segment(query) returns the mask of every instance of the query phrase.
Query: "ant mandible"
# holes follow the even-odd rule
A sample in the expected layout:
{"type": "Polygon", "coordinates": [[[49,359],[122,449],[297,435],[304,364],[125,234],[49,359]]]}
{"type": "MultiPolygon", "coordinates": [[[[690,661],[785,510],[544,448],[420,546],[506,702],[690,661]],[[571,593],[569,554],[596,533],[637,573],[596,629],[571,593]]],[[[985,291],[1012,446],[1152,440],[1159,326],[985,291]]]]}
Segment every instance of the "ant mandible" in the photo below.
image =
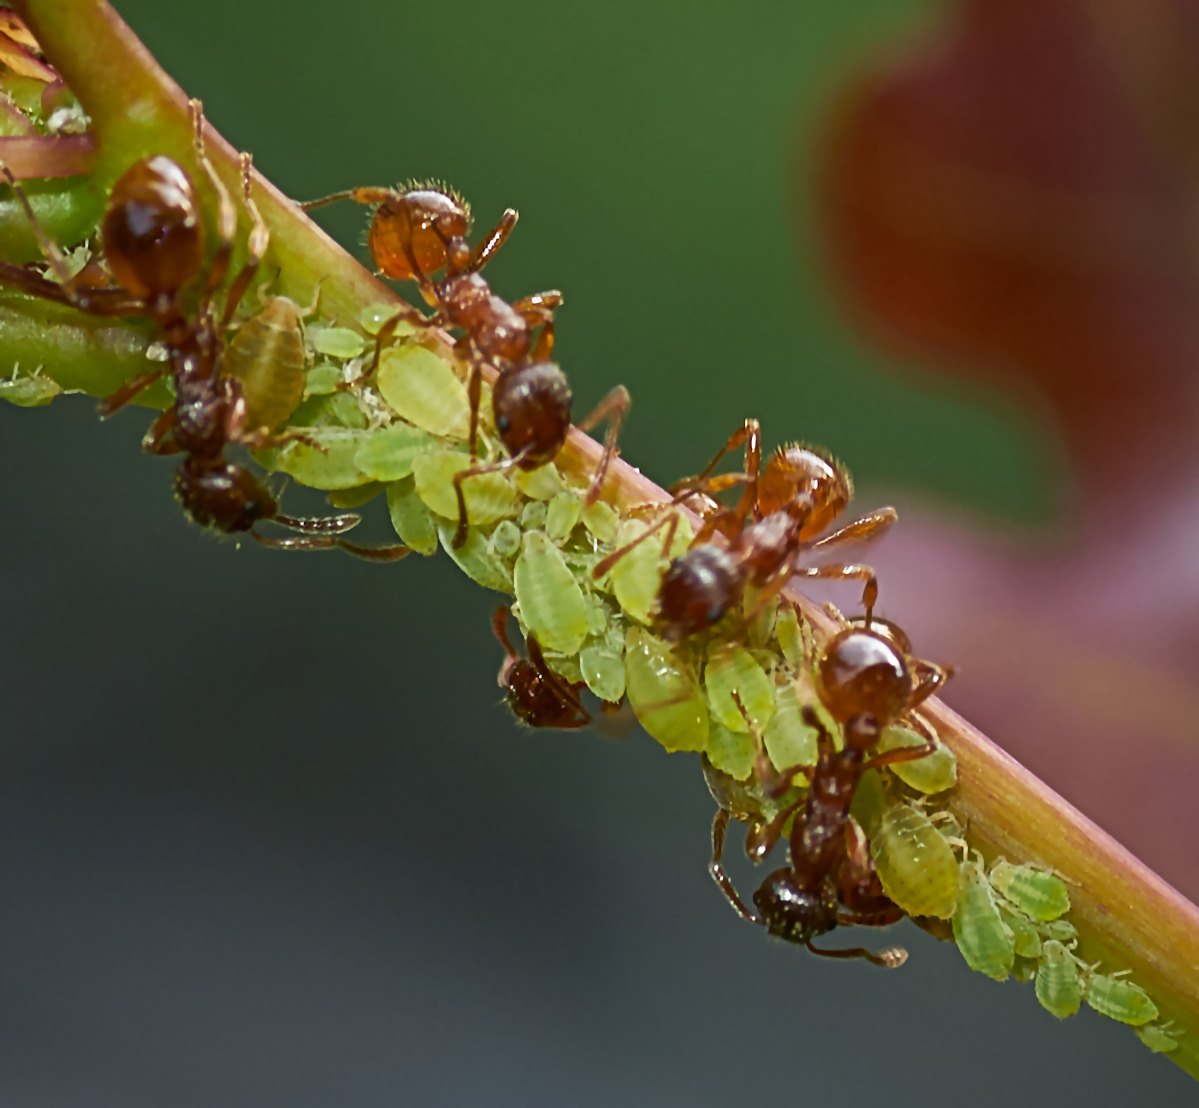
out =
{"type": "Polygon", "coordinates": [[[734,909],[747,921],[766,927],[771,934],[827,957],[864,959],[890,969],[902,963],[907,953],[894,948],[877,953],[858,947],[833,951],[813,946],[813,939],[841,925],[877,926],[896,921],[903,913],[884,896],[871,868],[864,838],[848,813],[863,772],[923,757],[936,750],[935,740],[868,756],[884,728],[915,708],[945,683],[951,671],[905,654],[892,637],[865,628],[846,627],[825,645],[815,672],[815,687],[821,703],[843,730],[844,744],[840,751],[810,704],[803,711],[804,722],[817,731],[819,756],[815,767],[796,766],[776,774],[770,763],[760,733],[738,701],[757,746],[755,773],[768,793],[780,796],[798,775],[809,778],[807,794],[779,812],[768,824],[756,830],[751,855],[764,856],[779,838],[788,819],[794,818],[789,840],[790,864],[769,874],[752,897],[757,914],[745,905],[724,869],[721,855],[729,814],[723,807],[713,821],[710,873],[734,909]]]}
{"type": "Polygon", "coordinates": [[[42,231],[24,192],[6,165],[0,164],[0,173],[15,191],[59,284],[7,263],[0,270],[0,280],[28,294],[68,304],[88,314],[150,319],[159,333],[168,355],[167,362],[134,378],[100,402],[101,417],[108,418],[170,369],[175,389],[175,403],[157,418],[143,440],[143,448],[155,454],[185,453],[173,483],[184,510],[196,523],[229,533],[250,531],[259,542],[282,549],[342,549],[371,559],[392,560],[407,553],[404,547],[366,548],[335,537],[360,522],[356,514],[303,520],[280,514],[275,498],[248,469],[224,458],[224,448],[231,442],[251,448],[274,446],[305,436],[294,432],[277,434],[266,428],[246,429],[247,399],[241,382],[219,372],[224,336],[236,308],[251,283],[269,241],[268,230],[250,196],[250,157],[241,155],[245,202],[252,219],[246,262],[231,284],[219,323],[211,301],[229,268],[237,222],[232,202],[204,152],[202,106],[194,99],[191,106],[195,155],[218,200],[218,246],[205,272],[205,233],[192,181],[180,165],[164,155],[147,156],[130,166],[115,183],[101,223],[99,239],[117,286],[96,288],[76,284],[57,246],[42,231]],[[272,539],[257,534],[252,525],[266,519],[304,533],[302,538],[272,539]],[[184,292],[203,276],[195,313],[188,313],[184,292]]]}
{"type": "MultiPolygon", "coordinates": [[[[687,552],[673,560],[662,579],[658,595],[657,622],[664,638],[675,642],[711,627],[741,600],[748,584],[760,589],[754,608],[759,611],[793,576],[864,580],[862,599],[869,627],[878,593],[877,577],[869,566],[853,564],[805,567],[798,564],[802,555],[825,552],[842,544],[876,538],[898,518],[894,508],[882,508],[820,538],[852,498],[852,481],[843,466],[813,448],[795,444],[778,448],[761,466],[760,428],[757,419],[747,419],[700,474],[675,484],[670,506],[686,503],[697,506],[704,521],[687,552]],[[710,476],[726,454],[745,445],[745,472],[710,476]],[[739,484],[746,486],[735,508],[728,508],[715,495],[739,484]],[[709,541],[718,533],[729,541],[726,549],[709,541]]],[[[667,528],[663,548],[669,550],[678,522],[677,512],[669,512],[639,536],[601,561],[592,572],[598,580],[621,558],[660,529],[667,528]]]]}
{"type": "MultiPolygon", "coordinates": [[[[554,313],[563,301],[557,290],[534,294],[510,304],[493,292],[480,272],[507,239],[519,215],[510,208],[473,251],[466,240],[471,224],[469,205],[449,188],[431,184],[414,184],[404,189],[356,188],[301,205],[305,211],[343,199],[376,205],[368,237],[372,257],[381,273],[395,280],[415,280],[435,314],[428,318],[410,306],[401,307],[379,330],[373,359],[362,380],[377,370],[383,346],[402,322],[423,328],[444,327],[464,330],[455,350],[471,366],[467,392],[470,409],[469,444],[472,465],[453,478],[459,513],[453,547],[461,547],[467,539],[468,517],[462,483],[470,478],[514,468],[530,471],[553,461],[561,451],[571,425],[572,392],[564,372],[550,358],[554,341],[554,313]],[[494,424],[509,457],[499,462],[475,465],[483,368],[486,364],[498,371],[491,395],[494,424]],[[434,282],[432,275],[443,268],[444,279],[434,282]]],[[[589,505],[598,500],[630,399],[626,389],[620,385],[609,392],[578,426],[585,431],[605,420],[609,423],[602,454],[584,501],[589,505]]]]}
{"type": "Polygon", "coordinates": [[[496,681],[505,691],[509,706],[516,716],[531,727],[571,730],[590,725],[591,716],[581,703],[578,694],[583,684],[573,685],[549,668],[536,638],[530,634],[526,641],[528,659],[521,658],[510,642],[505,629],[511,608],[501,605],[493,614],[493,632],[505,651],[505,658],[496,681]]]}

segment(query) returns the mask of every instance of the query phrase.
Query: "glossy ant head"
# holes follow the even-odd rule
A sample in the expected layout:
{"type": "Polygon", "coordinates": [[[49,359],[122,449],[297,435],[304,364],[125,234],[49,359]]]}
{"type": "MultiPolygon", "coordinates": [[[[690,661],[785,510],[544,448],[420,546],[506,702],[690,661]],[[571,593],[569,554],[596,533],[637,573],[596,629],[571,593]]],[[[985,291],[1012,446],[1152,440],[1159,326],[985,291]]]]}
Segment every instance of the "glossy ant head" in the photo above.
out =
{"type": "Polygon", "coordinates": [[[552,461],[562,448],[570,428],[572,393],[565,376],[555,363],[535,362],[510,369],[497,378],[493,387],[493,412],[495,425],[503,444],[511,457],[520,457],[519,468],[530,470],[552,461]]]}
{"type": "Polygon", "coordinates": [[[461,197],[443,187],[417,185],[388,193],[376,208],[368,234],[368,244],[372,257],[385,275],[396,280],[410,280],[417,277],[407,256],[409,251],[421,274],[426,276],[444,267],[447,261],[447,244],[454,240],[461,242],[469,232],[471,221],[469,207],[461,197]]]}
{"type": "Polygon", "coordinates": [[[806,945],[814,938],[833,929],[837,922],[837,903],[835,890],[831,882],[822,882],[815,893],[802,887],[791,867],[784,867],[768,875],[752,896],[762,920],[770,934],[787,941],[806,945]]]}
{"type": "Polygon", "coordinates": [[[740,597],[743,572],[736,558],[724,549],[706,543],[695,546],[673,561],[662,579],[658,595],[656,621],[665,640],[676,642],[710,627],[719,621],[740,597]]]}
{"type": "Polygon", "coordinates": [[[158,155],[141,160],[125,171],[115,184],[101,226],[101,238],[106,258],[115,278],[124,289],[140,300],[173,299],[180,289],[200,271],[204,261],[205,241],[192,183],[185,171],[169,157],[158,155]]]}
{"type": "Polygon", "coordinates": [[[781,511],[792,511],[800,520],[799,541],[808,542],[823,532],[846,508],[852,496],[852,482],[847,472],[832,459],[811,448],[793,444],[778,449],[768,460],[758,480],[757,510],[762,517],[781,511]]]}
{"type": "Polygon", "coordinates": [[[277,503],[271,493],[244,467],[221,460],[207,464],[200,460],[189,459],[180,466],[175,476],[175,491],[188,515],[202,526],[229,533],[250,531],[256,521],[274,519],[278,513],[277,503]]]}
{"type": "Polygon", "coordinates": [[[916,688],[906,656],[884,635],[863,628],[849,627],[835,635],[825,647],[817,669],[816,692],[834,719],[846,726],[846,742],[858,746],[857,737],[867,746],[876,739],[879,730],[895,720],[910,706],[916,688]],[[867,716],[870,726],[854,727],[848,725],[867,716]]]}

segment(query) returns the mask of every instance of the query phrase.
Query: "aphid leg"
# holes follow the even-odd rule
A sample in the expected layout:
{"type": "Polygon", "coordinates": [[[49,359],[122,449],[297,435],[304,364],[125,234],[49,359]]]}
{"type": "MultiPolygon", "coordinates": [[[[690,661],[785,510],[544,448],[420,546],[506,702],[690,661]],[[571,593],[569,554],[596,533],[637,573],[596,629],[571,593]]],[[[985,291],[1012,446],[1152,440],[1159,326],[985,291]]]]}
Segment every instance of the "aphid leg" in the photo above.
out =
{"type": "Polygon", "coordinates": [[[97,407],[99,418],[106,419],[128,403],[140,392],[160,378],[167,371],[165,365],[135,377],[101,400],[97,407]]]}
{"type": "Polygon", "coordinates": [[[749,714],[738,692],[733,690],[730,697],[745,721],[755,746],[754,771],[758,781],[771,797],[781,796],[792,783],[796,776],[805,776],[810,783],[813,772],[813,766],[797,765],[780,772],[775,770],[766,750],[761,732],[749,714]]]}
{"type": "Polygon", "coordinates": [[[709,873],[735,911],[746,921],[763,926],[763,921],[745,905],[724,868],[722,862],[725,835],[728,827],[729,815],[728,811],[722,808],[717,811],[712,824],[712,856],[709,865],[709,873]]]}
{"type": "Polygon", "coordinates": [[[628,543],[608,555],[594,567],[592,573],[593,579],[598,580],[605,576],[620,559],[659,530],[666,526],[667,532],[662,545],[663,556],[671,549],[678,526],[678,513],[670,513],[665,515],[628,543]]]}
{"type": "Polygon", "coordinates": [[[528,452],[526,448],[510,458],[480,466],[472,466],[455,474],[453,481],[458,507],[458,526],[451,544],[454,549],[460,549],[466,542],[469,524],[464,493],[462,487],[463,482],[471,477],[500,472],[519,466],[528,452]]]}
{"type": "Polygon", "coordinates": [[[876,953],[863,948],[825,949],[815,947],[810,939],[803,944],[814,954],[833,958],[863,958],[875,965],[890,969],[897,968],[905,963],[909,955],[903,947],[890,947],[876,953]]]}
{"type": "Polygon", "coordinates": [[[247,259],[231,286],[227,295],[224,313],[221,320],[221,333],[228,329],[234,312],[251,284],[269,244],[269,231],[251,194],[252,155],[244,152],[239,156],[243,187],[243,200],[251,218],[251,229],[247,241],[247,259]]]}
{"type": "Polygon", "coordinates": [[[617,450],[617,440],[623,420],[631,404],[631,398],[626,387],[620,385],[611,390],[588,416],[578,424],[579,430],[586,431],[603,420],[608,419],[608,428],[604,441],[603,452],[584,500],[584,507],[589,507],[599,499],[608,468],[617,450]]]}
{"type": "Polygon", "coordinates": [[[865,610],[865,627],[869,629],[878,595],[877,577],[872,567],[859,564],[793,568],[789,572],[790,576],[830,579],[856,579],[865,581],[862,594],[862,603],[865,610]]]}
{"type": "Polygon", "coordinates": [[[205,152],[204,131],[205,122],[201,100],[192,98],[189,102],[193,125],[193,142],[196,156],[218,200],[218,219],[217,230],[219,243],[210,266],[204,292],[201,298],[201,310],[205,307],[226,273],[231,257],[237,225],[236,213],[228,192],[216,173],[205,152]]]}
{"type": "Polygon", "coordinates": [[[954,675],[954,667],[940,665],[922,660],[914,660],[913,669],[917,677],[917,686],[909,703],[910,707],[915,707],[934,694],[954,675]]]}
{"type": "Polygon", "coordinates": [[[517,210],[509,208],[505,210],[497,225],[475,246],[466,272],[477,272],[482,269],[502,246],[516,224],[519,217],[517,210]]]}
{"type": "Polygon", "coordinates": [[[747,418],[739,429],[733,433],[707,466],[697,475],[677,483],[670,488],[672,495],[682,490],[716,493],[737,484],[745,484],[745,489],[734,511],[739,527],[749,515],[757,501],[757,490],[761,464],[760,424],[756,419],[747,418]],[[711,474],[725,456],[744,445],[745,449],[745,473],[722,475],[714,480],[709,480],[711,474]]]}
{"type": "Polygon", "coordinates": [[[561,676],[551,669],[546,661],[536,638],[531,634],[526,637],[526,648],[529,661],[541,676],[559,697],[571,707],[582,721],[581,726],[587,726],[591,721],[591,715],[582,704],[574,690],[561,676]]]}

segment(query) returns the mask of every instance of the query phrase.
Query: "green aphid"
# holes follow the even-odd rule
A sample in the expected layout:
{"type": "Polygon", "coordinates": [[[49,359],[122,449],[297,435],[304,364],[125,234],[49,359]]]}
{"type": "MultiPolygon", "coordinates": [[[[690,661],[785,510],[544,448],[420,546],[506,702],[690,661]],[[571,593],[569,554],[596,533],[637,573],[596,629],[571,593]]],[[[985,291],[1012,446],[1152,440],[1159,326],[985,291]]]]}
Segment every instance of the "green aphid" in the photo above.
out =
{"type": "Polygon", "coordinates": [[[523,548],[514,568],[514,586],[523,621],[545,649],[571,655],[578,652],[587,635],[587,605],[581,588],[558,549],[542,531],[525,532],[523,548]]]}
{"type": "Polygon", "coordinates": [[[596,594],[588,592],[586,596],[587,604],[587,629],[590,637],[607,636],[617,644],[617,653],[623,653],[623,630],[619,631],[617,636],[609,636],[610,622],[608,609],[603,602],[596,594]]]}
{"type": "Polygon", "coordinates": [[[415,427],[399,423],[374,430],[359,448],[356,461],[361,471],[378,481],[389,482],[399,480],[413,473],[415,457],[432,449],[436,441],[427,433],[415,427]]]}
{"type": "Polygon", "coordinates": [[[591,534],[601,543],[612,544],[616,537],[620,522],[619,514],[612,506],[603,501],[598,501],[583,509],[581,518],[584,525],[591,534]]]}
{"type": "Polygon", "coordinates": [[[335,392],[329,395],[311,396],[302,402],[288,423],[289,427],[310,428],[349,428],[363,430],[367,428],[367,419],[357,399],[348,392],[335,392]]]}
{"type": "Polygon", "coordinates": [[[327,502],[333,507],[343,511],[353,510],[364,505],[373,499],[383,491],[383,485],[375,480],[365,484],[347,489],[331,491],[326,498],[327,502]]]}
{"type": "Polygon", "coordinates": [[[750,733],[732,731],[713,717],[711,722],[706,750],[707,757],[715,768],[729,775],[736,780],[743,781],[752,775],[756,749],[750,733]]]}
{"type": "Polygon", "coordinates": [[[579,653],[579,663],[582,677],[588,688],[602,700],[617,704],[624,696],[626,684],[625,668],[622,655],[599,646],[588,646],[579,653]]]}
{"type": "Polygon", "coordinates": [[[363,354],[366,348],[365,340],[356,332],[347,328],[337,327],[314,327],[308,328],[308,336],[314,352],[320,355],[345,360],[354,358],[363,354]]]}
{"type": "Polygon", "coordinates": [[[508,558],[515,556],[520,548],[522,540],[522,532],[519,526],[511,520],[502,520],[495,528],[489,541],[493,553],[499,557],[508,558]]]}
{"type": "Polygon", "coordinates": [[[1121,976],[1097,974],[1092,973],[1087,979],[1085,989],[1085,999],[1090,1006],[1102,1015],[1133,1026],[1139,1026],[1149,1023],[1158,1017],[1158,1009],[1144,989],[1121,976]]]}
{"type": "MultiPolygon", "coordinates": [[[[944,744],[938,743],[936,752],[917,760],[897,763],[888,767],[898,778],[914,790],[929,795],[944,791],[954,786],[957,780],[956,759],[952,751],[944,744]]],[[[895,725],[884,729],[875,748],[880,753],[902,747],[923,747],[926,741],[924,736],[911,728],[895,725]]]]}
{"type": "Polygon", "coordinates": [[[763,648],[774,638],[776,621],[778,616],[780,604],[777,596],[773,597],[764,605],[759,605],[758,601],[761,590],[753,587],[747,587],[743,596],[742,607],[743,614],[749,621],[746,632],[749,644],[756,648],[763,648]]]}
{"type": "Polygon", "coordinates": [[[410,476],[387,485],[387,503],[392,524],[399,538],[414,551],[426,556],[434,554],[438,547],[438,536],[433,516],[416,492],[414,479],[410,476]]]}
{"type": "Polygon", "coordinates": [[[1083,988],[1076,959],[1062,943],[1054,940],[1044,942],[1042,955],[1037,968],[1035,991],[1039,1003],[1056,1018],[1061,1019],[1074,1015],[1080,1008],[1083,997],[1083,988]]]}
{"type": "Polygon", "coordinates": [[[475,527],[468,528],[467,540],[462,547],[456,549],[451,545],[458,526],[455,522],[437,519],[435,523],[442,548],[467,576],[484,587],[509,595],[513,593],[512,573],[504,561],[495,557],[490,549],[487,535],[475,527]]]}
{"type": "Polygon", "coordinates": [[[0,380],[0,398],[20,407],[35,407],[47,405],[64,391],[61,386],[50,377],[40,374],[31,376],[11,378],[0,380]]]}
{"type": "Polygon", "coordinates": [[[544,502],[535,501],[524,504],[519,519],[522,530],[539,530],[544,529],[547,516],[547,506],[544,502]]]}
{"type": "Polygon", "coordinates": [[[1000,915],[993,891],[980,862],[966,860],[960,867],[957,905],[953,917],[953,933],[960,952],[970,968],[999,981],[1007,980],[1014,963],[1014,938],[1000,915]]]}
{"type": "Polygon", "coordinates": [[[775,693],[773,684],[762,668],[744,648],[730,643],[714,642],[708,650],[704,678],[712,718],[733,732],[749,733],[749,725],[732,698],[735,692],[760,734],[764,731],[775,711],[775,693]]]}
{"type": "Polygon", "coordinates": [[[305,376],[304,391],[304,399],[314,396],[323,396],[335,393],[339,384],[344,381],[344,374],[340,366],[327,363],[321,363],[309,370],[305,376]]]}
{"type": "Polygon", "coordinates": [[[624,656],[628,698],[638,719],[647,732],[669,751],[703,751],[706,747],[709,734],[709,716],[706,701],[691,665],[665,642],[639,626],[628,629],[624,656]]]}
{"type": "Polygon", "coordinates": [[[557,544],[562,544],[569,538],[580,518],[582,507],[580,499],[569,492],[562,492],[555,496],[547,505],[545,530],[548,537],[557,544]]]}
{"type": "Polygon", "coordinates": [[[1073,924],[1066,920],[1056,920],[1052,921],[1039,922],[1035,925],[1043,938],[1056,940],[1067,944],[1077,939],[1077,931],[1073,924]]]}
{"type": "Polygon", "coordinates": [[[905,803],[888,805],[870,832],[870,846],[879,878],[888,897],[910,915],[950,919],[959,905],[959,865],[950,846],[922,810],[905,803]]]}
{"type": "Polygon", "coordinates": [[[321,446],[319,450],[303,442],[292,442],[280,449],[275,456],[273,468],[289,474],[302,484],[322,490],[346,489],[367,483],[371,477],[363,473],[357,462],[358,451],[369,436],[364,430],[337,427],[319,428],[307,428],[305,433],[321,446]]]}
{"type": "MultiPolygon", "coordinates": [[[[382,328],[383,324],[396,315],[397,310],[395,305],[381,303],[369,306],[361,311],[358,318],[359,323],[365,332],[372,337],[376,336],[382,328]]],[[[413,334],[415,329],[412,324],[402,321],[397,324],[393,333],[396,338],[403,337],[413,334]]]]}
{"type": "Polygon", "coordinates": [[[803,705],[798,688],[792,681],[775,690],[775,711],[763,734],[764,744],[771,761],[776,769],[781,771],[797,765],[815,765],[818,757],[817,732],[803,721],[802,714],[803,705]]]}
{"type": "MultiPolygon", "coordinates": [[[[471,467],[470,455],[465,452],[437,449],[416,455],[412,464],[418,494],[432,512],[442,517],[457,520],[458,508],[453,482],[454,475],[471,467]]],[[[481,526],[519,514],[523,504],[515,489],[502,473],[488,473],[461,484],[471,525],[481,526]]]]}
{"type": "Polygon", "coordinates": [[[523,470],[517,469],[513,477],[514,484],[523,495],[534,500],[549,501],[566,490],[560,474],[555,465],[551,462],[531,470],[523,470]]]}
{"type": "Polygon", "coordinates": [[[1152,1051],[1160,1053],[1168,1053],[1176,1049],[1181,1032],[1171,1030],[1172,1024],[1146,1024],[1135,1029],[1135,1033],[1142,1043],[1152,1051]]]}
{"type": "Polygon", "coordinates": [[[990,883],[1012,904],[1027,916],[1037,921],[1051,921],[1057,919],[1070,909],[1070,899],[1065,883],[1056,875],[1029,865],[1014,866],[1004,861],[998,861],[992,867],[989,874],[990,883]]]}
{"type": "Polygon", "coordinates": [[[382,354],[376,377],[378,391],[390,407],[404,420],[433,434],[465,440],[469,431],[469,404],[465,387],[445,360],[419,344],[387,348],[382,354]]]}
{"type": "Polygon", "coordinates": [[[1036,959],[1041,957],[1043,949],[1041,936],[1033,924],[1022,914],[1000,903],[1000,914],[1003,921],[1012,933],[1015,953],[1018,957],[1036,959]]]}
{"type": "MultiPolygon", "coordinates": [[[[665,562],[686,550],[692,538],[691,526],[681,516],[670,549],[664,554],[661,544],[669,530],[669,525],[633,548],[616,562],[610,573],[612,591],[623,610],[642,623],[649,623],[660,586],[665,562]]],[[[618,531],[616,547],[624,546],[646,531],[650,525],[643,520],[631,519],[624,522],[618,531]]]]}
{"type": "Polygon", "coordinates": [[[778,616],[776,626],[776,636],[779,647],[787,664],[797,670],[802,666],[804,657],[803,640],[799,614],[790,606],[785,606],[778,616]]]}

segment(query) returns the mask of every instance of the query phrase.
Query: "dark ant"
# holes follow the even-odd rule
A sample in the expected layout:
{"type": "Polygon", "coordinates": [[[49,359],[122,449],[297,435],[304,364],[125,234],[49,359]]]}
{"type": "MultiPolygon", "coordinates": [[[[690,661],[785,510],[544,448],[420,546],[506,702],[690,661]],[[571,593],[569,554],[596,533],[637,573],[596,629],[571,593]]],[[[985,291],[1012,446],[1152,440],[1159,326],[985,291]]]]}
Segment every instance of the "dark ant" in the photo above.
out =
{"type": "MultiPolygon", "coordinates": [[[[369,248],[380,273],[397,280],[417,280],[424,299],[436,312],[429,318],[410,306],[401,307],[379,330],[372,364],[358,383],[377,370],[383,345],[404,321],[420,328],[458,328],[464,331],[455,350],[470,366],[468,397],[470,408],[469,445],[472,465],[453,478],[460,516],[452,546],[461,547],[467,539],[468,518],[462,483],[470,478],[513,468],[529,471],[553,461],[561,451],[571,425],[572,390],[560,366],[549,360],[554,342],[554,313],[563,301],[557,290],[534,294],[510,304],[494,293],[480,272],[507,239],[519,215],[511,208],[473,251],[466,241],[472,222],[467,202],[443,186],[414,184],[404,189],[356,188],[301,205],[305,211],[343,199],[376,205],[368,237],[369,248]],[[475,464],[483,366],[497,370],[492,392],[493,422],[509,457],[503,461],[482,465],[475,464]],[[431,275],[444,268],[444,279],[435,282],[431,275]]],[[[602,455],[585,498],[587,506],[598,500],[630,399],[627,390],[620,385],[608,393],[579,425],[584,432],[606,419],[609,423],[602,455]]]]}
{"type": "Polygon", "coordinates": [[[186,513],[198,524],[228,533],[250,531],[260,543],[282,549],[341,549],[370,559],[393,560],[407,553],[407,547],[365,548],[334,537],[354,527],[361,518],[351,514],[315,519],[298,519],[280,514],[274,496],[246,467],[225,460],[224,448],[232,442],[252,449],[279,445],[305,436],[295,432],[276,434],[268,428],[247,429],[247,397],[242,382],[219,372],[224,334],[264,255],[270,234],[250,196],[250,156],[241,157],[246,206],[252,218],[246,263],[233,280],[219,322],[210,303],[230,264],[237,221],[231,200],[204,153],[202,105],[192,100],[195,154],[218,200],[218,246],[205,274],[205,232],[191,179],[175,161],[161,154],[135,162],[115,183],[100,228],[101,244],[117,286],[96,288],[75,283],[57,246],[43,233],[24,192],[7,166],[0,164],[0,172],[13,189],[60,284],[5,263],[0,279],[28,294],[65,303],[92,315],[146,318],[154,324],[168,353],[167,362],[128,381],[99,404],[100,416],[107,419],[170,369],[175,389],[175,403],[156,419],[143,440],[143,448],[154,454],[186,454],[175,475],[174,489],[186,513]],[[265,538],[252,529],[259,520],[269,520],[304,533],[302,538],[265,538]],[[197,308],[189,315],[183,294],[203,276],[197,308]]]}
{"type": "Polygon", "coordinates": [[[803,711],[804,722],[817,731],[819,755],[816,767],[796,766],[776,774],[756,728],[738,700],[757,746],[755,774],[769,796],[781,795],[799,775],[809,780],[808,794],[780,810],[767,824],[752,828],[747,854],[762,858],[780,838],[786,821],[794,817],[789,839],[790,864],[769,874],[752,897],[757,915],[744,904],[721,863],[730,811],[722,807],[713,820],[711,874],[738,914],[781,938],[807,947],[812,953],[835,958],[864,958],[876,965],[894,968],[907,958],[905,952],[893,948],[875,953],[860,947],[832,951],[813,946],[813,939],[841,925],[879,926],[894,922],[903,914],[883,893],[873,870],[864,837],[848,813],[864,771],[924,757],[936,749],[935,740],[867,757],[884,728],[922,703],[949,679],[945,668],[908,656],[886,634],[852,626],[837,633],[824,648],[814,675],[819,700],[844,731],[844,747],[840,750],[810,704],[803,711]]]}
{"type": "MultiPolygon", "coordinates": [[[[687,503],[697,507],[704,522],[687,552],[673,560],[659,585],[657,620],[662,636],[675,642],[713,626],[742,598],[748,585],[759,589],[754,612],[760,610],[793,576],[865,580],[862,597],[868,627],[878,595],[877,577],[869,566],[854,565],[799,566],[801,555],[824,552],[844,543],[873,539],[898,519],[894,508],[883,508],[819,538],[849,504],[853,485],[846,470],[821,452],[798,444],[778,448],[762,469],[759,421],[748,418],[700,474],[674,485],[671,505],[687,503]],[[726,454],[744,444],[746,461],[745,472],[709,476],[726,454]],[[746,486],[736,507],[728,508],[715,495],[739,484],[746,486]],[[708,541],[718,533],[729,541],[726,549],[708,541]]],[[[604,558],[592,572],[598,580],[635,546],[665,526],[664,550],[670,548],[678,520],[678,513],[669,513],[631,542],[604,558]]]]}
{"type": "Polygon", "coordinates": [[[505,658],[498,675],[497,682],[505,691],[509,706],[516,716],[531,727],[561,729],[578,729],[589,725],[592,718],[579,699],[582,683],[574,685],[550,669],[534,636],[528,635],[526,642],[528,658],[520,658],[507,636],[506,625],[511,609],[502,605],[493,614],[493,632],[505,651],[505,658]]]}

